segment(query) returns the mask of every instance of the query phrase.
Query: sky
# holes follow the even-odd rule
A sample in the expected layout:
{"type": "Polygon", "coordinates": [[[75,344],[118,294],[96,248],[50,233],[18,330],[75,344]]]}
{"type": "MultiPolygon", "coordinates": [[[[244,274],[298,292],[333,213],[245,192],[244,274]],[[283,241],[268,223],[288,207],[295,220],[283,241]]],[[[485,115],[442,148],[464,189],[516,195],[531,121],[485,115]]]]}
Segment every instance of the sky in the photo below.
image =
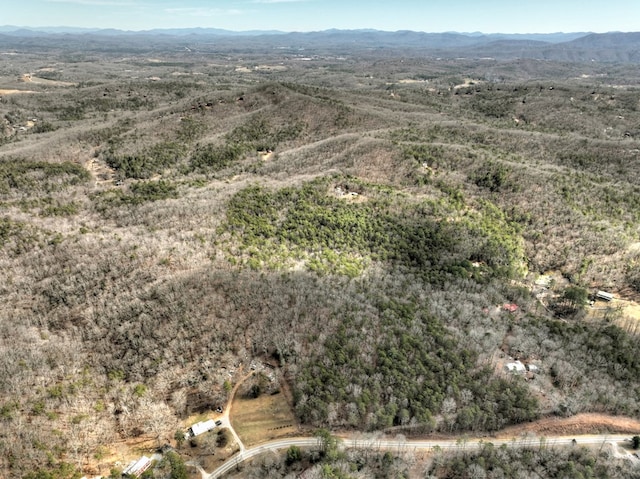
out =
{"type": "Polygon", "coordinates": [[[1,0],[8,3],[0,12],[0,25],[12,25],[29,27],[61,26],[131,30],[147,30],[157,28],[219,28],[237,31],[259,30],[314,31],[329,29],[356,29],[369,28],[389,31],[406,30],[429,32],[537,33],[574,32],[640,31],[640,0],[379,0],[99,0],[1,0]]]}

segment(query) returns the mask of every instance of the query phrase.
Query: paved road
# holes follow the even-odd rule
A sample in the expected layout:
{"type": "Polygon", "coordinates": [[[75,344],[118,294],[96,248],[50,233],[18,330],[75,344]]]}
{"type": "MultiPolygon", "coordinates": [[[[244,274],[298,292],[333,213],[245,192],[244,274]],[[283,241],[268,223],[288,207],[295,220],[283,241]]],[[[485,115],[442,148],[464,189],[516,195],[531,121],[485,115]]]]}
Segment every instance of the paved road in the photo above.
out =
{"type": "MultiPolygon", "coordinates": [[[[607,443],[613,445],[614,454],[618,451],[616,443],[630,438],[629,434],[624,435],[594,435],[541,437],[533,435],[507,439],[486,438],[482,439],[469,439],[461,438],[449,440],[425,440],[389,439],[374,438],[363,436],[339,437],[341,447],[350,449],[357,448],[364,449],[414,452],[421,451],[429,451],[436,447],[443,449],[465,449],[470,450],[477,449],[481,444],[489,442],[496,446],[500,446],[504,444],[516,447],[533,447],[543,445],[550,447],[557,447],[575,444],[597,446],[603,446],[607,443]]],[[[230,458],[221,466],[209,474],[199,467],[203,479],[217,479],[238,466],[243,462],[264,453],[275,452],[294,446],[305,448],[319,447],[319,440],[314,437],[284,438],[267,442],[255,447],[247,449],[241,441],[230,422],[230,415],[235,394],[242,383],[254,374],[253,369],[237,383],[231,392],[225,411],[219,419],[223,422],[221,427],[228,427],[235,439],[240,449],[236,455],[230,458]]]]}
{"type": "MultiPolygon", "coordinates": [[[[481,444],[489,442],[496,446],[507,445],[512,445],[516,447],[537,446],[543,444],[548,447],[555,447],[575,444],[596,446],[628,440],[630,436],[626,435],[596,435],[543,437],[527,436],[510,439],[492,439],[423,440],[348,438],[341,438],[342,448],[353,448],[383,450],[396,450],[400,452],[429,451],[436,447],[443,449],[465,449],[470,450],[477,449],[481,444]]],[[[266,452],[273,452],[294,446],[303,447],[314,447],[320,445],[317,438],[303,437],[299,438],[287,438],[271,441],[249,449],[245,449],[208,475],[202,477],[206,479],[216,479],[235,468],[244,461],[266,452]]]]}

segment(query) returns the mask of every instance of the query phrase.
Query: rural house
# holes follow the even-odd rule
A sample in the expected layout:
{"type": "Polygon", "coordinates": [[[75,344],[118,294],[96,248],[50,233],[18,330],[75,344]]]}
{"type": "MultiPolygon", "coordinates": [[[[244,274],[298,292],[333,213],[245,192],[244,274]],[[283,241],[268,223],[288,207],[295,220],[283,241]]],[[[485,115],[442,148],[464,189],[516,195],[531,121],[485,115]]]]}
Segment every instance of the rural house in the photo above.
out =
{"type": "Polygon", "coordinates": [[[205,421],[194,424],[190,427],[186,435],[188,439],[188,437],[195,437],[213,429],[216,427],[215,421],[210,419],[210,420],[205,421]]]}

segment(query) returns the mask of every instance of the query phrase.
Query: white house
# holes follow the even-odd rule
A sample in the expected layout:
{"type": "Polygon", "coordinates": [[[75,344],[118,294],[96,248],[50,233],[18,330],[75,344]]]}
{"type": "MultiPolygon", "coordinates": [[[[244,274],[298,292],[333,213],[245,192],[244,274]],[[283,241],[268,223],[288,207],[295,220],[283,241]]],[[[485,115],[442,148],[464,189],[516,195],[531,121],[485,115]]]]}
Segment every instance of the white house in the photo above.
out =
{"type": "Polygon", "coordinates": [[[210,420],[205,421],[194,424],[189,428],[188,433],[191,437],[195,437],[208,431],[213,430],[216,426],[214,420],[210,419],[210,420]]]}
{"type": "Polygon", "coordinates": [[[515,360],[517,361],[511,363],[507,363],[505,367],[509,372],[523,373],[527,370],[524,364],[518,360],[515,360]]]}

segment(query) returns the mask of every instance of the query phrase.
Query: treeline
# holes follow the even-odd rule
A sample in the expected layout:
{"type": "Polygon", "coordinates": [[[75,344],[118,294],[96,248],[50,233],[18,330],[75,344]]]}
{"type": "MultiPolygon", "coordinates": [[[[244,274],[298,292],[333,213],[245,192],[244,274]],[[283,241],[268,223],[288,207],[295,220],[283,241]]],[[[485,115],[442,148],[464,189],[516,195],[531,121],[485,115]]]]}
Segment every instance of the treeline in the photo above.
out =
{"type": "Polygon", "coordinates": [[[479,451],[462,451],[451,453],[438,453],[432,464],[428,469],[427,476],[441,479],[476,478],[530,477],[579,479],[588,478],[639,478],[640,473],[631,460],[615,459],[615,452],[610,450],[611,446],[607,445],[597,451],[583,447],[575,446],[564,448],[552,448],[546,446],[544,438],[539,438],[539,444],[522,448],[503,446],[497,447],[490,443],[484,444],[479,451]]]}
{"type": "Polygon", "coordinates": [[[538,415],[537,403],[520,378],[496,379],[488,368],[477,368],[475,351],[460,346],[457,340],[442,323],[428,312],[428,297],[423,305],[415,298],[406,298],[404,303],[392,299],[385,302],[370,296],[372,303],[368,311],[346,311],[337,330],[325,340],[323,349],[305,363],[295,380],[296,410],[303,422],[318,425],[327,424],[334,428],[348,427],[357,429],[378,430],[396,426],[408,426],[420,432],[464,430],[497,430],[508,424],[533,419],[538,415]]]}
{"type": "Polygon", "coordinates": [[[16,197],[32,197],[59,191],[70,186],[82,184],[88,181],[90,177],[89,173],[80,165],[69,161],[54,163],[55,162],[34,161],[23,158],[8,158],[0,161],[0,199],[10,199],[16,197]]]}

